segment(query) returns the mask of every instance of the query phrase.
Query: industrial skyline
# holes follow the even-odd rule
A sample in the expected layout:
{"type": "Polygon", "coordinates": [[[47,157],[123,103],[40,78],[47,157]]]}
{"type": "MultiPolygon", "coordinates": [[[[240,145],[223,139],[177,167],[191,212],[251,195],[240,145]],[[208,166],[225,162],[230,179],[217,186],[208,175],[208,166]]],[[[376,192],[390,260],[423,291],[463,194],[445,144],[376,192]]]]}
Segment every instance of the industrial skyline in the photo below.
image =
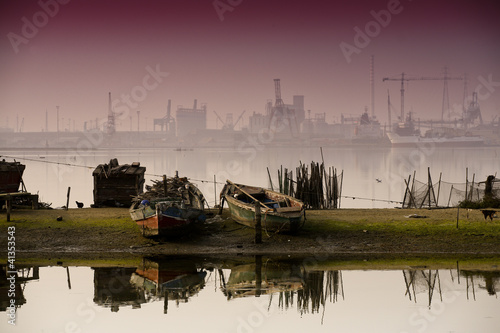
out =
{"type": "MultiPolygon", "coordinates": [[[[305,109],[314,113],[326,113],[327,122],[340,121],[341,115],[361,115],[366,106],[371,107],[370,62],[374,59],[373,73],[375,114],[383,124],[387,122],[387,91],[395,108],[394,119],[399,112],[400,88],[398,82],[382,81],[383,77],[396,78],[403,73],[417,77],[440,77],[446,67],[450,76],[467,75],[468,94],[477,89],[485,122],[500,114],[500,78],[499,9],[494,1],[481,0],[473,4],[468,1],[313,1],[309,2],[224,0],[192,1],[94,1],[42,0],[18,2],[1,2],[0,7],[0,73],[0,127],[18,127],[23,118],[24,131],[42,131],[48,126],[49,131],[56,131],[56,112],[59,107],[60,126],[82,130],[84,122],[108,118],[108,92],[112,93],[114,110],[122,115],[117,118],[117,130],[136,129],[139,110],[141,130],[153,129],[153,119],[164,117],[169,98],[174,111],[178,105],[189,107],[194,99],[207,105],[207,127],[215,128],[217,120],[214,110],[221,116],[231,112],[235,117],[246,110],[245,118],[253,112],[264,112],[266,102],[274,99],[274,79],[280,78],[284,103],[291,103],[294,95],[305,95],[305,109]]],[[[441,119],[443,81],[406,82],[405,110],[412,110],[421,118],[441,119]]],[[[462,103],[464,91],[463,81],[448,81],[450,107],[454,110],[462,103]]]]}

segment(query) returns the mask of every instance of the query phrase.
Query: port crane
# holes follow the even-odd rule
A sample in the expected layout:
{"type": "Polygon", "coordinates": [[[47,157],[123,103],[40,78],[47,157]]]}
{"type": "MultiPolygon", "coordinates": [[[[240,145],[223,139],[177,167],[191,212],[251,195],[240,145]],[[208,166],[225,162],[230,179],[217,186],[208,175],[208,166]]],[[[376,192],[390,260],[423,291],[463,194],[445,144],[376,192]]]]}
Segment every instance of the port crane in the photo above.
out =
{"type": "Polygon", "coordinates": [[[444,113],[445,109],[445,102],[447,105],[448,110],[449,108],[448,85],[448,80],[464,80],[464,77],[460,76],[461,77],[453,77],[448,75],[447,67],[446,69],[445,67],[443,76],[439,77],[429,77],[421,76],[423,77],[408,76],[403,72],[400,76],[396,77],[384,77],[382,82],[389,81],[401,81],[401,116],[400,120],[404,122],[404,102],[405,82],[417,80],[444,80],[443,93],[442,111],[441,118],[441,122],[443,122],[444,113]]]}
{"type": "MultiPolygon", "coordinates": [[[[116,117],[121,115],[125,112],[120,112],[118,113],[113,111],[112,104],[111,96],[111,92],[109,92],[108,111],[108,120],[106,124],[106,134],[111,135],[112,135],[116,132],[115,121],[116,117]]],[[[96,120],[96,124],[97,126],[97,122],[96,120]]]]}
{"type": "Polygon", "coordinates": [[[154,131],[156,128],[156,126],[160,126],[162,131],[164,130],[164,126],[166,131],[172,134],[175,134],[175,120],[171,115],[171,101],[169,98],[167,106],[167,112],[165,116],[161,118],[155,118],[153,122],[154,122],[154,131]]]}
{"type": "Polygon", "coordinates": [[[292,128],[292,117],[296,128],[298,133],[297,120],[295,116],[295,110],[291,110],[287,107],[285,105],[281,97],[281,92],[280,79],[274,79],[275,87],[275,105],[271,108],[271,112],[269,120],[269,127],[270,129],[273,122],[273,118],[276,118],[279,122],[286,118],[288,119],[288,123],[290,128],[290,130],[292,137],[296,136],[292,128]]]}

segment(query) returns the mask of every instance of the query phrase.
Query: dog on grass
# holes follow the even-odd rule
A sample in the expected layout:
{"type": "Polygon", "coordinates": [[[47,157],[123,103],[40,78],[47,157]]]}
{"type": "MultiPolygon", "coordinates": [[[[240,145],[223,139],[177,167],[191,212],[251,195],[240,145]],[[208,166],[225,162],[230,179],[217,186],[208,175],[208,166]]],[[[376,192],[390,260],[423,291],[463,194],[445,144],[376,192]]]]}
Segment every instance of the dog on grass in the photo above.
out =
{"type": "Polygon", "coordinates": [[[483,213],[485,220],[489,217],[491,221],[494,218],[492,217],[497,217],[495,213],[497,212],[494,210],[481,210],[482,214],[483,213]]]}

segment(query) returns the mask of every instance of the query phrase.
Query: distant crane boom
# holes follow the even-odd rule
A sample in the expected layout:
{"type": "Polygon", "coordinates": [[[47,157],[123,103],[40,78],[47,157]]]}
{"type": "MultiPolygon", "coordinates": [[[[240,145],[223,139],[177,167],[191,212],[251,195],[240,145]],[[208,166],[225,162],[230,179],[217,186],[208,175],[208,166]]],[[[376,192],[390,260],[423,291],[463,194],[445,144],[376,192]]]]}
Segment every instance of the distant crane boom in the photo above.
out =
{"type": "MultiPolygon", "coordinates": [[[[444,80],[443,95],[443,101],[442,108],[441,121],[443,121],[443,117],[445,109],[445,101],[448,97],[448,93],[447,82],[449,80],[463,80],[465,77],[454,77],[448,76],[447,68],[445,68],[443,77],[429,77],[425,76],[419,77],[408,76],[403,72],[400,77],[393,77],[391,78],[387,77],[383,78],[383,82],[388,81],[401,81],[401,87],[400,89],[401,93],[401,121],[404,121],[404,94],[405,88],[404,86],[405,82],[417,80],[444,80]]],[[[448,109],[449,107],[449,99],[448,101],[448,109]]]]}

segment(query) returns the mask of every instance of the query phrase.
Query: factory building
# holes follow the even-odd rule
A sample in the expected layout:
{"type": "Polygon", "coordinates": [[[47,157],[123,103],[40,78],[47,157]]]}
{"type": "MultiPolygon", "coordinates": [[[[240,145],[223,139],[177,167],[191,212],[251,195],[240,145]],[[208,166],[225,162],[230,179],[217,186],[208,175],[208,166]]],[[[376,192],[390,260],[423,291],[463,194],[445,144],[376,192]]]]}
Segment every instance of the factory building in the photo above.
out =
{"type": "Polygon", "coordinates": [[[207,125],[207,119],[206,104],[202,104],[201,108],[197,108],[197,101],[195,98],[193,108],[184,108],[180,106],[177,109],[176,113],[177,137],[184,137],[189,135],[193,135],[202,130],[206,130],[207,125]]]}

